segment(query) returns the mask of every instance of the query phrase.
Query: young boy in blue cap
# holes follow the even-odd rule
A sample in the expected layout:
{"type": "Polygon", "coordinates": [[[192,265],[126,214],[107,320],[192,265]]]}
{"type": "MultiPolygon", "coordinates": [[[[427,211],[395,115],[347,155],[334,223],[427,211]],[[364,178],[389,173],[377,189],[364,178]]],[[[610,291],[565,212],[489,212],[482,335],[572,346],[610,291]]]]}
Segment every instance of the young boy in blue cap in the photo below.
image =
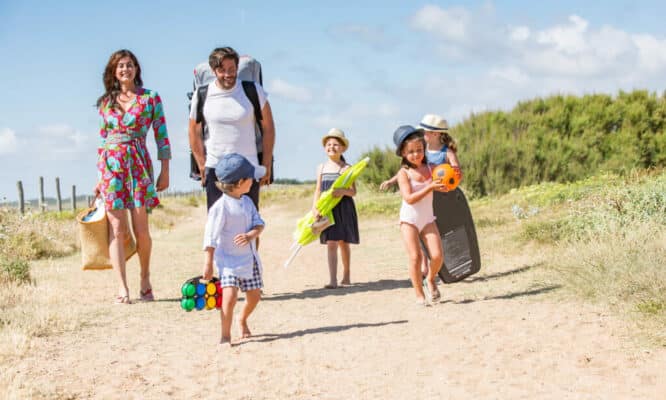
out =
{"type": "Polygon", "coordinates": [[[238,319],[241,326],[241,338],[248,338],[251,334],[247,324],[247,319],[260,301],[262,286],[262,266],[256,247],[256,240],[263,230],[265,225],[251,199],[243,194],[248,193],[254,180],[260,179],[265,173],[264,167],[255,167],[245,158],[235,152],[223,156],[216,167],[215,173],[218,180],[216,184],[223,194],[210,208],[205,229],[204,240],[205,261],[203,271],[203,279],[211,279],[213,275],[213,261],[218,268],[223,297],[221,311],[221,344],[231,345],[231,330],[234,308],[237,301],[239,289],[246,294],[245,304],[238,319]]]}

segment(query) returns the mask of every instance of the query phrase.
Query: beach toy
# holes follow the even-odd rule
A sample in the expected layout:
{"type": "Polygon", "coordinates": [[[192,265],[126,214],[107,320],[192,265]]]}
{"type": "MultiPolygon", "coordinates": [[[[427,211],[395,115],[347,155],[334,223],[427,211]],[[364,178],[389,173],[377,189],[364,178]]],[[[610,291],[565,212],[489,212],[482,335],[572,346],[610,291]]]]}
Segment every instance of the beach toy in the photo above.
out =
{"type": "Polygon", "coordinates": [[[185,298],[182,298],[181,301],[181,308],[182,308],[186,311],[191,311],[195,306],[195,302],[193,298],[189,297],[185,298]]]}
{"type": "Polygon", "coordinates": [[[195,303],[195,307],[197,310],[201,310],[204,309],[206,303],[206,299],[203,297],[198,297],[194,299],[195,303]]]}
{"type": "Polygon", "coordinates": [[[215,283],[211,282],[209,282],[206,286],[206,293],[209,295],[214,295],[217,293],[217,289],[215,283]]]}
{"type": "Polygon", "coordinates": [[[182,287],[181,290],[183,297],[192,297],[195,295],[196,291],[196,287],[193,283],[189,282],[185,282],[182,287]]]}
{"type": "Polygon", "coordinates": [[[197,296],[203,296],[206,292],[206,284],[204,283],[198,283],[196,286],[196,292],[197,296]]]}
{"type": "Polygon", "coordinates": [[[213,278],[209,281],[202,281],[202,276],[197,276],[186,281],[181,287],[181,298],[180,305],[182,309],[189,312],[194,309],[199,310],[209,310],[221,307],[222,293],[222,289],[218,278],[213,278]]]}
{"type": "Polygon", "coordinates": [[[455,189],[458,185],[460,181],[456,172],[450,164],[446,163],[435,166],[432,171],[432,175],[433,181],[445,185],[447,191],[451,191],[455,189]]]}
{"type": "Polygon", "coordinates": [[[215,296],[211,296],[206,299],[206,309],[209,310],[216,308],[216,298],[215,296]]]}
{"type": "Polygon", "coordinates": [[[297,221],[297,227],[293,234],[294,238],[294,242],[290,248],[291,254],[284,264],[285,268],[291,263],[302,247],[317,239],[322,230],[335,223],[332,212],[332,209],[341,201],[342,197],[333,197],[332,193],[334,189],[345,188],[350,188],[356,179],[369,163],[370,159],[366,157],[346,170],[336,179],[328,190],[322,193],[316,204],[316,207],[322,218],[316,221],[311,211],[297,221]]]}

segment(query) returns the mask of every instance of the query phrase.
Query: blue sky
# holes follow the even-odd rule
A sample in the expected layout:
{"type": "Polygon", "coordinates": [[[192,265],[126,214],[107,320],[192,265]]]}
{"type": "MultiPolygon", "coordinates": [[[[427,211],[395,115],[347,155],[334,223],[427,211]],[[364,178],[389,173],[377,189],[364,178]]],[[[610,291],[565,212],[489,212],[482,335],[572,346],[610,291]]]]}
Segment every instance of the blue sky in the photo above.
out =
{"type": "Polygon", "coordinates": [[[331,126],[344,129],[351,142],[347,157],[351,162],[374,146],[391,146],[392,131],[400,124],[416,124],[424,113],[441,113],[453,124],[478,111],[511,108],[517,101],[556,93],[615,93],[619,90],[645,89],[662,93],[666,79],[666,28],[663,23],[666,6],[658,1],[457,2],[351,1],[226,2],[222,1],[136,1],[129,3],[70,1],[0,0],[0,85],[3,95],[0,108],[0,202],[17,199],[16,181],[23,180],[27,198],[36,198],[38,177],[44,176],[47,196],[55,195],[54,182],[57,175],[67,195],[75,184],[79,193],[90,193],[96,180],[97,113],[93,105],[102,90],[102,72],[110,54],[121,47],[131,49],[140,59],[145,87],[158,91],[163,98],[172,148],[171,189],[194,190],[198,185],[188,179],[187,110],[186,92],[191,88],[193,66],[206,59],[212,48],[226,44],[255,57],[263,64],[264,80],[276,121],[276,173],[278,178],[314,179],[315,166],[325,158],[319,139],[331,126]]]}

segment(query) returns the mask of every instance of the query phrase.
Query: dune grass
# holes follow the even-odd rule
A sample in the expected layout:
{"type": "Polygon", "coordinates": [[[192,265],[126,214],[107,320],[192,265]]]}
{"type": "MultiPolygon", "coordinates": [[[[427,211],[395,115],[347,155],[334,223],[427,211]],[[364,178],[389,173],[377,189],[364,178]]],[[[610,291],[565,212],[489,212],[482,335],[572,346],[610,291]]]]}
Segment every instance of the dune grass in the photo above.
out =
{"type": "Polygon", "coordinates": [[[514,191],[502,199],[520,207],[535,205],[542,207],[542,212],[526,218],[517,237],[522,243],[536,242],[545,247],[553,247],[548,265],[553,272],[550,278],[581,299],[606,305],[645,328],[650,338],[662,345],[666,345],[666,223],[666,171],[647,171],[623,177],[608,174],[590,178],[571,185],[545,184],[514,191]]]}

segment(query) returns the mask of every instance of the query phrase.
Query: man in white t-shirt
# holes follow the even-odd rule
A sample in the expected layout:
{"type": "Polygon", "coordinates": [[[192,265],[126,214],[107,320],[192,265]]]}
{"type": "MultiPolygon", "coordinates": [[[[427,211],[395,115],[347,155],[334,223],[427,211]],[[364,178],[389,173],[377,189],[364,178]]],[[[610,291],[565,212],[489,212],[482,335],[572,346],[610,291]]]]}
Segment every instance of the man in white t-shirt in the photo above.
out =
{"type": "MultiPolygon", "coordinates": [[[[237,52],[230,47],[215,48],[209,56],[209,64],[217,79],[208,84],[208,88],[203,109],[203,117],[208,129],[208,136],[205,140],[205,152],[202,137],[202,121],[197,122],[198,97],[195,93],[192,99],[189,123],[189,140],[191,149],[202,175],[202,185],[206,187],[207,203],[209,209],[223,194],[215,185],[215,167],[222,156],[231,153],[241,154],[255,166],[259,166],[255,133],[255,116],[252,104],[246,95],[240,82],[237,78],[239,58],[237,52]]],[[[259,186],[270,183],[275,131],[271,108],[262,86],[255,82],[261,112],[262,142],[262,164],[266,169],[266,173],[260,182],[254,182],[248,194],[258,209],[259,195],[259,186]]]]}

